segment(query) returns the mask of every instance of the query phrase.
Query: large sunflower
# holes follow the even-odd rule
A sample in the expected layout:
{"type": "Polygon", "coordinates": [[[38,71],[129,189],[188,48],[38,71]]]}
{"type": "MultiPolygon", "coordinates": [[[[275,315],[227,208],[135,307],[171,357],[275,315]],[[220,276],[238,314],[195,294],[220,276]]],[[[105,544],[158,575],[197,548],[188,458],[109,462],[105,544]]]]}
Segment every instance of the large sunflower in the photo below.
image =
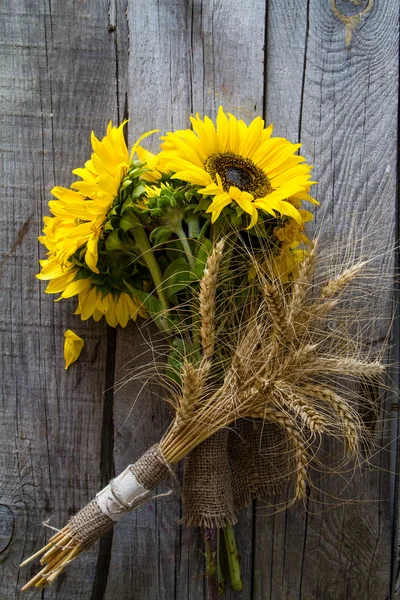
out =
{"type": "Polygon", "coordinates": [[[236,203],[251,217],[249,228],[257,223],[259,210],[273,216],[281,215],[293,218],[301,225],[302,219],[299,209],[302,200],[317,203],[309,194],[310,187],[314,182],[310,180],[311,167],[306,164],[303,157],[295,154],[302,144],[293,144],[284,138],[272,138],[273,125],[264,129],[264,121],[259,117],[255,118],[248,127],[242,120],[238,120],[231,114],[226,114],[220,106],[215,124],[206,116],[203,121],[198,114],[191,118],[193,130],[188,129],[167,133],[163,138],[161,155],[166,168],[174,172],[173,177],[201,187],[199,193],[214,197],[207,211],[211,213],[212,223],[218,218],[224,208],[232,203],[236,203]]]}
{"type": "MultiPolygon", "coordinates": [[[[118,127],[113,127],[110,121],[105,135],[101,141],[92,133],[91,141],[93,152],[84,167],[72,171],[82,179],[73,183],[70,188],[54,187],[51,192],[56,199],[48,203],[53,216],[44,218],[44,236],[38,238],[48,251],[48,257],[40,262],[42,269],[37,278],[50,281],[45,291],[50,294],[61,293],[60,299],[78,295],[78,306],[76,312],[85,320],[92,316],[97,321],[104,315],[109,325],[114,326],[118,324],[125,326],[130,318],[134,319],[143,312],[141,304],[131,290],[131,286],[140,285],[143,279],[138,266],[133,264],[132,256],[121,258],[121,253],[103,252],[99,260],[99,248],[104,250],[105,239],[112,229],[110,222],[111,208],[114,221],[118,218],[118,203],[125,177],[129,174],[127,185],[132,185],[135,180],[138,184],[144,170],[134,166],[131,160],[141,140],[152,132],[145,134],[137,141],[129,155],[123,132],[124,122],[118,127]]],[[[154,181],[155,173],[149,178],[154,181]]]]}

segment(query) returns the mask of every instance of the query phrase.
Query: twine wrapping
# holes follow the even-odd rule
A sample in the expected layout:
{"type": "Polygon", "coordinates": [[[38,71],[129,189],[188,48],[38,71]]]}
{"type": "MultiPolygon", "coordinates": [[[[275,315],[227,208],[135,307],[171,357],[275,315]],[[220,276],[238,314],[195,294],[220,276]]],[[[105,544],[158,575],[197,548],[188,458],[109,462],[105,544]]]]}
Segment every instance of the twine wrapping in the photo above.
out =
{"type": "Polygon", "coordinates": [[[68,524],[72,537],[81,545],[83,549],[87,549],[111,528],[122,514],[134,509],[150,498],[150,494],[159,482],[166,478],[171,471],[170,467],[166,462],[158,446],[155,445],[139,458],[135,464],[131,465],[124,471],[128,476],[131,471],[131,480],[134,486],[136,494],[133,500],[129,502],[121,495],[120,490],[116,484],[122,475],[112,482],[97,495],[97,499],[93,500],[70,519],[68,524]],[[101,501],[105,494],[107,502],[101,501]]]}

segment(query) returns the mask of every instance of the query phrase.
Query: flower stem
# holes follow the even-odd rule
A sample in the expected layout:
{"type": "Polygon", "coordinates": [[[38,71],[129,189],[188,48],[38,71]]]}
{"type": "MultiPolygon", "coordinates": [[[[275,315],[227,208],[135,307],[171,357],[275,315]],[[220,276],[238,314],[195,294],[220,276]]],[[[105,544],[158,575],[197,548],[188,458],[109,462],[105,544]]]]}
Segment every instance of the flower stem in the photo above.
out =
{"type": "Polygon", "coordinates": [[[217,573],[218,589],[219,595],[223,595],[225,591],[225,580],[222,569],[221,562],[221,529],[217,527],[217,573]]]}
{"type": "Polygon", "coordinates": [[[203,533],[205,543],[206,569],[208,593],[208,600],[218,600],[218,590],[217,569],[215,564],[215,560],[217,555],[217,550],[216,529],[204,528],[203,533]]]}
{"type": "Polygon", "coordinates": [[[147,235],[142,226],[138,226],[131,229],[136,243],[149,270],[153,280],[158,298],[162,304],[165,311],[169,310],[169,305],[164,294],[162,284],[162,275],[160,269],[150,245],[147,235]]]}
{"type": "Polygon", "coordinates": [[[191,268],[193,268],[195,264],[195,260],[186,235],[181,226],[178,226],[174,228],[174,232],[178,237],[181,243],[186,255],[188,261],[191,268]]]}
{"type": "Polygon", "coordinates": [[[227,524],[223,529],[224,533],[224,537],[229,567],[230,578],[231,584],[232,589],[236,591],[241,591],[243,588],[240,571],[239,555],[237,549],[234,532],[233,526],[231,524],[227,524]]]}
{"type": "MultiPolygon", "coordinates": [[[[210,225],[210,221],[209,220],[205,222],[199,233],[197,237],[198,243],[202,243],[206,232],[210,225]]],[[[209,237],[212,238],[212,235],[209,237]]]]}
{"type": "Polygon", "coordinates": [[[192,214],[187,214],[186,219],[188,226],[188,237],[191,239],[197,239],[200,233],[199,220],[197,216],[195,214],[191,213],[192,214]]]}

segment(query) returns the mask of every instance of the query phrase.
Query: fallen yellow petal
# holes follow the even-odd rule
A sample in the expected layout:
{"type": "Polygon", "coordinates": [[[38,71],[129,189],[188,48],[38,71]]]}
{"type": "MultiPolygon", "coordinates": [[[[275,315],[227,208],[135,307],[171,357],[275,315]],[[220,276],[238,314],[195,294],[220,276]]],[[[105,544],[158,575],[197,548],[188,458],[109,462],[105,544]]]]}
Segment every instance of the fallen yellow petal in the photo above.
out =
{"type": "Polygon", "coordinates": [[[64,346],[64,357],[66,365],[65,368],[66,369],[79,358],[81,351],[84,345],[83,339],[81,338],[70,329],[65,331],[64,335],[65,339],[64,346]]]}

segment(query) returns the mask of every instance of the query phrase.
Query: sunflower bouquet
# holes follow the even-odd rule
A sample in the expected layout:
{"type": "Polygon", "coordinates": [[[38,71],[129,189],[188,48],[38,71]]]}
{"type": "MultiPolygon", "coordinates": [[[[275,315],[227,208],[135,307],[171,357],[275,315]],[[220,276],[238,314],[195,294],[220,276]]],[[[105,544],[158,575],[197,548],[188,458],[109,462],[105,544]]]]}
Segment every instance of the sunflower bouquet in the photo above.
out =
{"type": "MultiPolygon", "coordinates": [[[[342,440],[348,459],[357,457],[359,442],[367,437],[351,386],[337,388],[336,379],[377,379],[385,367],[366,353],[362,334],[338,343],[338,334],[327,326],[334,312],[343,310],[346,294],[366,265],[361,261],[347,265],[326,277],[326,270],[321,269],[317,240],[309,241],[304,225],[313,218],[302,203],[319,204],[310,196],[311,168],[297,152],[301,145],[274,136],[259,116],[248,125],[220,107],[215,124],[207,117],[191,117],[192,128],[161,135],[161,151],[155,155],[141,145],[145,138],[156,130],[141,135],[129,154],[124,135],[125,122],[116,128],[110,123],[102,141],[92,135],[92,158],[73,173],[80,178],[68,188],[54,187],[49,205],[52,217],[45,217],[44,236],[40,238],[48,252],[37,278],[48,281],[46,292],[64,298],[78,296],[76,312],[84,320],[105,318],[110,327],[124,326],[139,316],[153,320],[167,344],[163,378],[166,400],[172,408],[172,421],[162,440],[114,479],[31,559],[43,553],[41,570],[23,589],[50,584],[79,553],[93,544],[125,514],[149,499],[158,483],[172,474],[174,466],[186,457],[183,493],[186,523],[203,527],[211,598],[223,591],[226,576],[220,559],[224,546],[227,556],[227,573],[233,589],[241,589],[239,564],[233,529],[239,510],[256,498],[265,498],[277,491],[282,483],[289,483],[291,502],[305,496],[309,479],[309,466],[315,458],[313,448],[325,433],[342,440]]],[[[72,332],[67,332],[65,350],[67,365],[77,358],[83,342],[72,332]]]]}

